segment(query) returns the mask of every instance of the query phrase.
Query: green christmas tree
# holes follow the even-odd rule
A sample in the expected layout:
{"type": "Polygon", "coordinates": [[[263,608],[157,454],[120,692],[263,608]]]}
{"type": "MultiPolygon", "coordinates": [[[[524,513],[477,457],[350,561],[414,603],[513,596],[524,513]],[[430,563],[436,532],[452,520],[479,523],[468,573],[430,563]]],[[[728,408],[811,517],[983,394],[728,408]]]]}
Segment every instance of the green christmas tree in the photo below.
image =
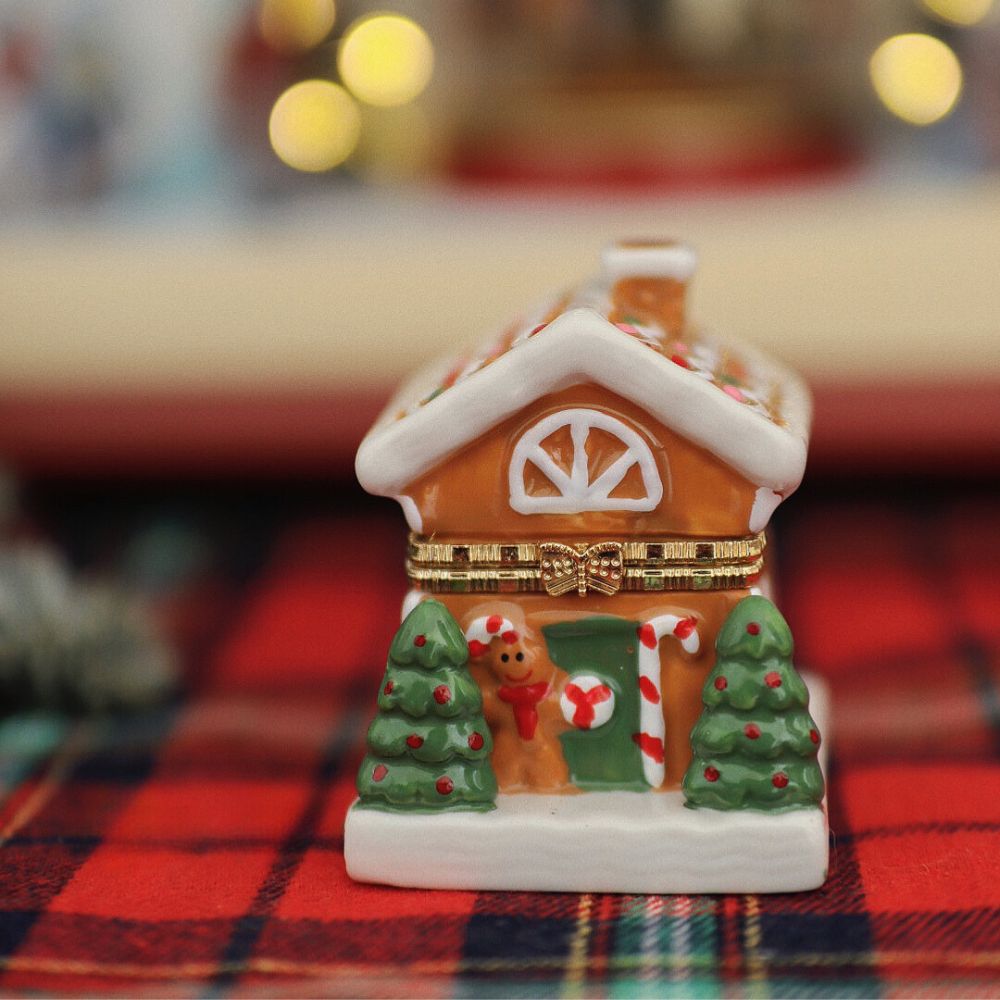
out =
{"type": "Polygon", "coordinates": [[[750,596],[739,603],[728,616],[716,640],[717,661],[703,689],[704,710],[691,735],[694,756],[682,784],[688,806],[729,810],[736,809],[779,810],[819,805],[825,785],[817,759],[820,735],[808,711],[809,692],[792,663],[793,640],[787,623],[772,602],[760,596],[750,596]]]}
{"type": "Polygon", "coordinates": [[[368,752],[358,772],[357,784],[361,805],[383,809],[428,811],[443,809],[489,810],[495,807],[497,784],[489,759],[493,740],[482,714],[482,697],[479,687],[467,670],[468,646],[456,621],[440,601],[426,600],[417,605],[401,625],[392,642],[378,700],[378,713],[367,733],[368,752]]]}

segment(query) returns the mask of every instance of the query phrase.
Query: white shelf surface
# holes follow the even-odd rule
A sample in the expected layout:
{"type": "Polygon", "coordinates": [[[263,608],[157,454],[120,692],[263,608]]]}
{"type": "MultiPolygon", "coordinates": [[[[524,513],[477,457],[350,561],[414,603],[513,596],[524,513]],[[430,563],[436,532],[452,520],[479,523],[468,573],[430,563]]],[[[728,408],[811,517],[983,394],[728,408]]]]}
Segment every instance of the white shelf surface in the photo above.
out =
{"type": "Polygon", "coordinates": [[[279,389],[291,386],[330,389],[392,386],[423,360],[501,327],[538,299],[594,273],[601,244],[628,235],[674,235],[695,244],[702,257],[693,287],[692,315],[703,323],[772,351],[810,378],[844,383],[981,378],[1000,370],[1000,280],[1000,179],[983,177],[947,184],[875,181],[688,198],[506,198],[429,191],[412,195],[347,192],[250,220],[223,213],[175,220],[96,217],[9,228],[0,233],[0,313],[4,318],[1,390],[279,389]]]}

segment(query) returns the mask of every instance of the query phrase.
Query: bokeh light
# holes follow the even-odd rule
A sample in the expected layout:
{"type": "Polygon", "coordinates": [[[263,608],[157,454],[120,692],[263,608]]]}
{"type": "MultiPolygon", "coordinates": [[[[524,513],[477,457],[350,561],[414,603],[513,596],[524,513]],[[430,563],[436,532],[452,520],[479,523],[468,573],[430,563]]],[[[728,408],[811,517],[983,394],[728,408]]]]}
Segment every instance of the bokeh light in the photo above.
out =
{"type": "Polygon", "coordinates": [[[994,4],[994,0],[921,0],[922,6],[934,16],[948,23],[963,26],[969,26],[979,23],[989,14],[994,4]]]}
{"type": "Polygon", "coordinates": [[[284,92],[275,103],[270,115],[269,132],[272,147],[282,161],[295,169],[308,172],[321,172],[337,166],[349,157],[357,145],[360,131],[360,113],[356,103],[343,87],[330,81],[314,79],[296,84],[284,92]]]}
{"type": "Polygon", "coordinates": [[[879,98],[889,111],[910,124],[928,125],[945,117],[954,107],[961,92],[963,75],[961,65],[954,51],[939,39],[923,34],[905,34],[890,37],[878,47],[870,59],[870,75],[873,86],[879,98]]]}
{"type": "Polygon", "coordinates": [[[385,107],[398,106],[412,101],[425,89],[432,75],[434,59],[432,43],[423,28],[407,17],[395,14],[377,14],[358,21],[348,29],[340,44],[338,52],[338,68],[342,79],[355,96],[369,104],[385,107]]]}
{"type": "Polygon", "coordinates": [[[335,0],[261,0],[258,12],[258,23],[261,36],[275,49],[281,52],[301,52],[314,47],[324,41],[331,31],[336,18],[335,0]]]}

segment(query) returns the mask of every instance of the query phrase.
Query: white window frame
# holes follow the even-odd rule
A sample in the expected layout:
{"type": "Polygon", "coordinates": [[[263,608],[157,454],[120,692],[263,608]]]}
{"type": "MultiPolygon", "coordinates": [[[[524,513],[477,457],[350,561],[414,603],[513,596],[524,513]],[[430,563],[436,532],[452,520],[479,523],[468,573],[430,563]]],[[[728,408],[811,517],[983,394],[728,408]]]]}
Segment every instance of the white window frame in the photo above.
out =
{"type": "Polygon", "coordinates": [[[557,411],[543,418],[522,434],[513,451],[508,471],[510,507],[522,514],[547,513],[569,514],[598,511],[653,511],[663,498],[663,487],[657,463],[647,442],[634,430],[618,419],[602,411],[584,408],[572,408],[557,411]],[[626,446],[623,453],[591,483],[585,445],[592,428],[605,431],[619,439],[626,446]],[[569,426],[573,445],[573,466],[569,473],[560,468],[542,446],[542,442],[555,431],[565,426],[569,426]],[[530,461],[560,492],[554,496],[530,496],[525,491],[525,465],[530,461]],[[609,494],[617,488],[635,464],[639,466],[646,496],[637,498],[612,498],[609,494]]]}

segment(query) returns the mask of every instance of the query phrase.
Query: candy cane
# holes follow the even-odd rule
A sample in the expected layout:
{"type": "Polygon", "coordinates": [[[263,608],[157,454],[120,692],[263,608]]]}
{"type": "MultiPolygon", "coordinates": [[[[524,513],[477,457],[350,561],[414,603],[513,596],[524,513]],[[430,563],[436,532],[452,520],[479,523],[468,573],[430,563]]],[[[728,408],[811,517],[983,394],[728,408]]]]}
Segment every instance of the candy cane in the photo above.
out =
{"type": "Polygon", "coordinates": [[[658,649],[659,640],[669,634],[678,639],[682,648],[689,654],[696,654],[700,647],[695,617],[681,618],[675,615],[662,615],[642,624],[637,631],[640,642],[638,659],[640,699],[640,732],[632,735],[642,754],[644,776],[647,783],[654,788],[662,785],[665,775],[665,750],[664,746],[665,728],[660,681],[660,661],[658,649]]]}
{"type": "Polygon", "coordinates": [[[468,643],[470,656],[474,658],[484,654],[488,649],[490,641],[498,636],[507,644],[511,644],[517,641],[519,636],[512,623],[498,614],[475,619],[467,628],[465,632],[465,637],[468,643]]]}

